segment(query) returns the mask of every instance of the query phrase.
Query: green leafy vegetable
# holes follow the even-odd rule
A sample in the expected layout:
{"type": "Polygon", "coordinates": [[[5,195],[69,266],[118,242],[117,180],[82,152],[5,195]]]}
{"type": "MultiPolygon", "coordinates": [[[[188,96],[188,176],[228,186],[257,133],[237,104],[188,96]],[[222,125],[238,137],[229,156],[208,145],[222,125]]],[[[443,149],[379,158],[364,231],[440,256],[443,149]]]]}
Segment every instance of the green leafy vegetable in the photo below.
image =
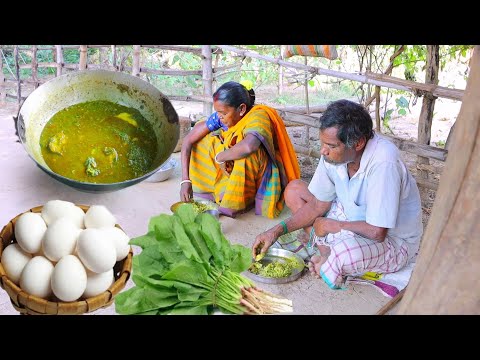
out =
{"type": "Polygon", "coordinates": [[[92,176],[96,176],[100,174],[100,169],[97,168],[97,164],[94,157],[88,157],[85,162],[84,164],[86,168],[86,171],[87,175],[92,176]]]}
{"type": "Polygon", "coordinates": [[[299,268],[303,268],[304,266],[303,264],[299,264],[295,259],[284,259],[281,261],[272,261],[265,265],[258,261],[258,260],[250,265],[249,271],[255,274],[260,275],[265,277],[278,278],[287,277],[292,274],[294,269],[299,268]]]}
{"type": "Polygon", "coordinates": [[[150,219],[147,234],[131,239],[130,244],[140,246],[143,252],[133,257],[133,279],[135,286],[115,296],[116,311],[121,314],[210,314],[217,308],[226,313],[239,314],[245,313],[258,314],[267,314],[293,311],[291,301],[266,292],[254,286],[253,282],[240,274],[251,266],[250,249],[240,245],[232,245],[222,233],[219,222],[212,215],[203,213],[198,214],[191,203],[181,207],[172,215],[161,214],[150,219]]]}

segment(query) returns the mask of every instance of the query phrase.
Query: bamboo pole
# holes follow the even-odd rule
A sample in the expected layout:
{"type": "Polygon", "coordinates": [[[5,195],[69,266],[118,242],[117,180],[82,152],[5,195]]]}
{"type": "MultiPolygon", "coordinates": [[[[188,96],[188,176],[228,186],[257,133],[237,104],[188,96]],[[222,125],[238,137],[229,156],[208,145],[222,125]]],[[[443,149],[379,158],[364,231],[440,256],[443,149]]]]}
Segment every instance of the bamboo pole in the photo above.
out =
{"type": "MultiPolygon", "coordinates": [[[[394,53],[390,58],[390,62],[387,68],[384,72],[385,75],[390,75],[393,70],[394,64],[394,60],[404,51],[405,47],[405,45],[401,45],[394,53]]],[[[381,87],[377,86],[375,91],[376,91],[374,95],[368,99],[365,103],[365,107],[369,106],[371,102],[377,98],[377,91],[380,92],[380,88],[381,87]]]]}
{"type": "Polygon", "coordinates": [[[32,68],[32,79],[34,82],[34,89],[36,89],[39,85],[37,74],[37,68],[38,70],[37,61],[37,46],[35,45],[33,45],[32,50],[32,58],[31,62],[32,68]]]}
{"type": "MultiPolygon", "coordinates": [[[[40,62],[42,63],[37,63],[36,66],[37,68],[50,67],[58,69],[59,65],[57,62],[40,62]]],[[[19,65],[19,68],[22,69],[27,69],[32,68],[32,63],[26,63],[28,64],[23,64],[19,65]]],[[[62,65],[61,68],[66,67],[65,65],[62,65]]],[[[75,65],[74,63],[75,67],[77,67],[76,63],[75,65]]]]}
{"type": "Polygon", "coordinates": [[[62,70],[64,63],[62,47],[62,45],[55,45],[56,51],[56,65],[57,69],[56,76],[60,76],[62,74],[62,70]]]}
{"type": "MultiPolygon", "coordinates": [[[[142,47],[147,48],[154,48],[168,50],[185,52],[189,52],[199,56],[202,56],[202,49],[200,48],[196,48],[183,46],[173,45],[141,45],[142,47]]],[[[217,54],[223,54],[223,51],[220,49],[211,50],[217,54]]]]}
{"type": "Polygon", "coordinates": [[[139,76],[140,72],[140,45],[134,45],[133,48],[133,58],[132,75],[135,76],[139,76]]]}
{"type": "MultiPolygon", "coordinates": [[[[203,95],[206,97],[212,97],[213,93],[212,78],[212,50],[210,45],[202,45],[202,69],[203,73],[202,77],[204,90],[203,95]]],[[[203,116],[209,116],[212,112],[212,105],[209,103],[204,103],[203,110],[203,116]]]]}
{"type": "Polygon", "coordinates": [[[107,63],[107,56],[105,47],[100,47],[99,50],[99,63],[101,66],[107,63]]]}
{"type": "MultiPolygon", "coordinates": [[[[282,67],[279,63],[278,68],[279,66],[279,76],[278,89],[278,93],[280,97],[283,93],[283,65],[282,67]]],[[[280,59],[283,60],[283,45],[280,45],[280,59]]]]}
{"type": "MultiPolygon", "coordinates": [[[[6,86],[4,85],[5,79],[5,77],[3,71],[3,56],[0,56],[0,99],[0,103],[4,103],[6,100],[6,86]]],[[[1,48],[0,51],[2,51],[1,48]]]]}
{"type": "Polygon", "coordinates": [[[112,64],[114,68],[118,71],[117,62],[117,52],[116,45],[111,45],[112,53],[112,64]]]}
{"type": "Polygon", "coordinates": [[[243,56],[247,56],[260,59],[269,62],[282,65],[289,68],[295,68],[301,70],[307,70],[314,74],[331,76],[333,77],[355,81],[366,84],[370,84],[412,92],[416,90],[423,92],[430,92],[433,96],[455,100],[462,100],[464,90],[447,88],[432,84],[424,84],[398,78],[382,74],[377,74],[368,72],[357,74],[343,72],[295,63],[274,58],[267,56],[261,55],[255,52],[239,49],[235,47],[226,45],[216,45],[221,49],[237,53],[243,56]]]}
{"type": "MultiPolygon", "coordinates": [[[[305,79],[304,84],[305,90],[306,110],[306,115],[310,115],[309,97],[308,88],[308,73],[309,72],[305,71],[305,79]]],[[[309,142],[310,142],[309,138],[310,132],[310,126],[306,125],[305,128],[305,146],[309,147],[309,142]]],[[[305,55],[304,59],[306,67],[308,64],[308,59],[305,55]]]]}
{"type": "Polygon", "coordinates": [[[79,66],[79,70],[86,70],[87,68],[87,45],[80,45],[80,50],[79,66]]]}
{"type": "Polygon", "coordinates": [[[18,59],[19,59],[19,53],[18,46],[15,46],[14,50],[15,66],[17,82],[17,100],[18,104],[20,104],[22,99],[21,94],[20,71],[18,59]]]}

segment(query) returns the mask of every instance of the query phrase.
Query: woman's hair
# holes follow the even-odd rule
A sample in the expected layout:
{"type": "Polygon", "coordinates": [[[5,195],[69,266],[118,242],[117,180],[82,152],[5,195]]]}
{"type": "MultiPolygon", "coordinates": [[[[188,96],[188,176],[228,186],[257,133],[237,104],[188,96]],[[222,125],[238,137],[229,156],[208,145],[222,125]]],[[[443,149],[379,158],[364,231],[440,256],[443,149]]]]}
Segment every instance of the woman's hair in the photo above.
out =
{"type": "Polygon", "coordinates": [[[373,122],[371,117],[367,110],[360,104],[347,100],[343,99],[330,103],[320,119],[321,124],[319,129],[323,130],[331,127],[335,127],[338,129],[337,136],[339,140],[345,144],[348,148],[352,148],[362,137],[365,137],[367,141],[374,136],[373,127],[373,122]]]}
{"type": "Polygon", "coordinates": [[[255,101],[255,93],[253,89],[248,90],[241,84],[237,82],[231,81],[225,83],[218,88],[213,95],[213,101],[219,101],[229,106],[237,108],[244,102],[247,106],[247,111],[254,105],[255,101]]]}

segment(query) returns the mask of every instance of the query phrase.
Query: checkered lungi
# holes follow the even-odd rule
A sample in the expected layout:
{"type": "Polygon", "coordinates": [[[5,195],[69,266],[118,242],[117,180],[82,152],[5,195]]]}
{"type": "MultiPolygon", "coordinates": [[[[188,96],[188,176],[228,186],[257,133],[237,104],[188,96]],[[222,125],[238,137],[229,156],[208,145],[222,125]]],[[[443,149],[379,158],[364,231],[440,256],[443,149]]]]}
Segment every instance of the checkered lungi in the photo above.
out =
{"type": "MultiPolygon", "coordinates": [[[[330,288],[335,289],[341,288],[347,276],[359,276],[367,272],[389,273],[399,271],[408,261],[408,248],[405,243],[400,245],[392,239],[387,236],[383,242],[380,242],[365,238],[348,230],[341,230],[340,232],[327,234],[325,237],[319,237],[313,234],[311,238],[311,244],[320,245],[326,245],[331,248],[331,252],[326,261],[320,268],[320,275],[330,288]]],[[[346,221],[348,220],[344,212],[344,208],[340,202],[333,201],[331,208],[326,217],[337,220],[346,221]]]]}

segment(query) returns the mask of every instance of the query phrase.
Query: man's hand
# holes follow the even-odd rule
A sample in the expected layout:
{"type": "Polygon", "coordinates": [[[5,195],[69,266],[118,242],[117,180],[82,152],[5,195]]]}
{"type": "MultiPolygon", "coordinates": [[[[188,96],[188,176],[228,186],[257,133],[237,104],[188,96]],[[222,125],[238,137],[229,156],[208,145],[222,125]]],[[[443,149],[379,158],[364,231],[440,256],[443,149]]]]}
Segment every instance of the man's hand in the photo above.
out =
{"type": "Polygon", "coordinates": [[[181,183],[180,196],[180,200],[184,202],[190,202],[193,197],[192,183],[186,182],[182,184],[181,183]]]}
{"type": "Polygon", "coordinates": [[[318,237],[323,237],[330,233],[337,233],[341,231],[341,222],[339,221],[328,218],[323,217],[319,217],[314,221],[314,225],[315,233],[318,237]]]}
{"type": "Polygon", "coordinates": [[[252,247],[252,258],[254,258],[259,254],[265,254],[271,245],[277,240],[275,235],[275,231],[269,230],[257,235],[257,236],[254,243],[252,247]]]}

